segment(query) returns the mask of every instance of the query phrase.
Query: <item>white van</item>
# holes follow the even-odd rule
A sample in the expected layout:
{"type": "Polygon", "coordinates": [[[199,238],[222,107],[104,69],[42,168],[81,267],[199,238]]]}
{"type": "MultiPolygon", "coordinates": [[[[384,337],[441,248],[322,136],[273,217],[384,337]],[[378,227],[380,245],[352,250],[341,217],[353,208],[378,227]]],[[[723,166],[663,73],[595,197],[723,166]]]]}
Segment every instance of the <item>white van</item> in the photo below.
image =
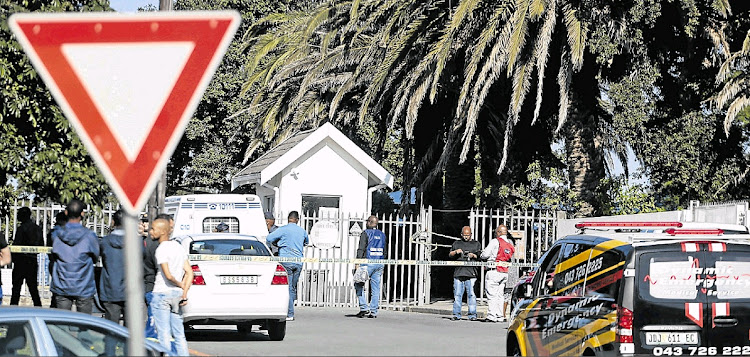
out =
{"type": "Polygon", "coordinates": [[[172,215],[175,221],[174,236],[179,236],[187,234],[206,233],[216,232],[216,226],[223,222],[229,226],[229,232],[252,235],[264,239],[268,232],[260,199],[257,195],[241,194],[192,194],[194,195],[172,196],[165,198],[165,205],[166,213],[172,215]]]}

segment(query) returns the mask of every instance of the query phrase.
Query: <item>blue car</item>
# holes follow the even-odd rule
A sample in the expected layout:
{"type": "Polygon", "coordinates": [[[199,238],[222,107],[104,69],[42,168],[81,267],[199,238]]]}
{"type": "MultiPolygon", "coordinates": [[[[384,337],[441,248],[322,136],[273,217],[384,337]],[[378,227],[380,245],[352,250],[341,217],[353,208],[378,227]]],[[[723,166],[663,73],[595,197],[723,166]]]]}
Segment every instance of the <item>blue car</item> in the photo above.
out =
{"type": "MultiPolygon", "coordinates": [[[[26,307],[4,306],[0,308],[0,356],[14,355],[19,356],[127,356],[131,354],[127,351],[128,330],[124,327],[107,320],[89,315],[65,310],[26,307]]],[[[144,345],[148,356],[163,356],[172,354],[159,344],[146,340],[144,345]]]]}

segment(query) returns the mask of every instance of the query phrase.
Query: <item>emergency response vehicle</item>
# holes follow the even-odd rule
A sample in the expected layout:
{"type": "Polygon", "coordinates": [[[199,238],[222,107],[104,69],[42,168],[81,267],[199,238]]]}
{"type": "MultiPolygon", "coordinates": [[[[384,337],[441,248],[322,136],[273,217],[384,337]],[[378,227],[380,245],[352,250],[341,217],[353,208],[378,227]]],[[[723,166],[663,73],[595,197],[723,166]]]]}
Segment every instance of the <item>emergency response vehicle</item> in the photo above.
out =
{"type": "Polygon", "coordinates": [[[676,222],[584,222],[576,225],[580,233],[560,239],[541,257],[532,277],[521,282],[514,290],[515,303],[507,335],[507,354],[519,356],[567,355],[602,356],[608,355],[701,356],[724,355],[750,355],[750,236],[746,227],[735,225],[715,225],[696,228],[695,224],[676,222]]]}
{"type": "Polygon", "coordinates": [[[229,226],[228,233],[236,233],[253,235],[259,238],[267,236],[268,232],[259,196],[246,194],[193,194],[195,195],[173,196],[165,197],[165,209],[167,213],[173,216],[175,223],[173,236],[179,236],[187,234],[206,233],[216,232],[216,228],[221,222],[229,226]]]}

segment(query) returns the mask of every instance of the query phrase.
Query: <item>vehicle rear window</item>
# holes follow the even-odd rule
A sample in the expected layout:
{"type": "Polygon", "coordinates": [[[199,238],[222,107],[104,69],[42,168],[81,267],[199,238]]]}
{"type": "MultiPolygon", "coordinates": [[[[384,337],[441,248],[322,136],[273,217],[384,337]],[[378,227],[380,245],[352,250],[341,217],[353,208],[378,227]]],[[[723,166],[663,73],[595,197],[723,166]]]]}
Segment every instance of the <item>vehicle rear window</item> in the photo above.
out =
{"type": "Polygon", "coordinates": [[[263,256],[270,256],[270,253],[263,243],[254,240],[234,239],[209,239],[205,240],[199,240],[191,242],[190,247],[190,254],[205,254],[228,255],[240,255],[263,256]]]}
{"type": "Polygon", "coordinates": [[[715,260],[715,271],[706,271],[706,281],[707,285],[711,283],[712,278],[714,278],[716,297],[723,300],[750,299],[750,256],[745,252],[725,252],[719,253],[711,254],[715,260]]]}
{"type": "Polygon", "coordinates": [[[639,289],[642,298],[649,300],[692,300],[696,299],[698,291],[696,284],[696,271],[693,269],[696,263],[696,258],[688,253],[678,252],[662,252],[660,253],[645,253],[641,255],[638,269],[639,289]]]}
{"type": "Polygon", "coordinates": [[[236,217],[206,217],[202,223],[202,233],[212,233],[217,231],[219,224],[223,223],[227,225],[229,229],[225,232],[232,233],[239,233],[239,219],[236,217]]]}
{"type": "Polygon", "coordinates": [[[652,300],[700,300],[708,298],[710,301],[725,300],[750,299],[750,254],[744,251],[730,252],[714,252],[704,251],[699,253],[683,252],[675,252],[645,253],[641,255],[639,266],[639,289],[641,297],[652,300]]]}

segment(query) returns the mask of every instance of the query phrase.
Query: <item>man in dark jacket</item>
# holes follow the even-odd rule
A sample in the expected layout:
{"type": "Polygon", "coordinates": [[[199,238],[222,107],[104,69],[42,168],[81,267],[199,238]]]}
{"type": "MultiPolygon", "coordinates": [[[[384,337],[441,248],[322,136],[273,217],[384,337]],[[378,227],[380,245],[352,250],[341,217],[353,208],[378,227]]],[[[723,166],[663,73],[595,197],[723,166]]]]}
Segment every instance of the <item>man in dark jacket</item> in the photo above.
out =
{"type": "Polygon", "coordinates": [[[78,312],[91,313],[93,308],[93,298],[96,291],[94,273],[94,265],[99,255],[99,243],[96,234],[82,225],[84,203],[74,198],[66,207],[66,213],[69,220],[65,227],[53,242],[52,255],[53,264],[51,292],[56,295],[57,308],[71,310],[74,301],[78,312]]]}
{"type": "MultiPolygon", "coordinates": [[[[10,305],[18,305],[22,286],[25,280],[27,288],[32,298],[34,306],[41,306],[41,301],[38,289],[37,276],[38,270],[37,253],[20,253],[15,255],[12,277],[12,292],[10,305]]],[[[31,210],[27,207],[21,207],[17,213],[17,220],[21,222],[16,232],[13,244],[17,246],[44,246],[42,230],[38,225],[31,220],[31,210]]]]}
{"type": "MultiPolygon", "coordinates": [[[[477,321],[477,303],[474,288],[478,275],[478,267],[474,266],[457,266],[454,270],[454,296],[453,315],[452,320],[456,321],[461,319],[461,311],[464,292],[468,293],[467,294],[468,316],[470,321],[477,321]]],[[[454,242],[449,253],[450,258],[463,261],[477,261],[482,248],[480,243],[472,239],[472,232],[470,227],[464,226],[461,233],[462,240],[454,242]]]]}
{"type": "MultiPolygon", "coordinates": [[[[55,223],[52,229],[48,233],[47,237],[46,246],[52,247],[54,241],[61,233],[67,223],[68,219],[64,211],[61,211],[56,214],[55,219],[55,223]]],[[[52,255],[48,253],[48,272],[50,276],[53,269],[52,255]]],[[[56,298],[53,293],[50,303],[50,308],[56,308],[56,298]]]]}
{"type": "Polygon", "coordinates": [[[100,247],[103,268],[100,277],[100,285],[99,297],[103,304],[105,312],[105,318],[119,324],[120,317],[126,307],[125,302],[126,298],[125,294],[124,255],[123,251],[124,243],[124,231],[121,224],[123,214],[121,210],[117,210],[112,216],[113,222],[113,231],[102,239],[100,247]]]}

